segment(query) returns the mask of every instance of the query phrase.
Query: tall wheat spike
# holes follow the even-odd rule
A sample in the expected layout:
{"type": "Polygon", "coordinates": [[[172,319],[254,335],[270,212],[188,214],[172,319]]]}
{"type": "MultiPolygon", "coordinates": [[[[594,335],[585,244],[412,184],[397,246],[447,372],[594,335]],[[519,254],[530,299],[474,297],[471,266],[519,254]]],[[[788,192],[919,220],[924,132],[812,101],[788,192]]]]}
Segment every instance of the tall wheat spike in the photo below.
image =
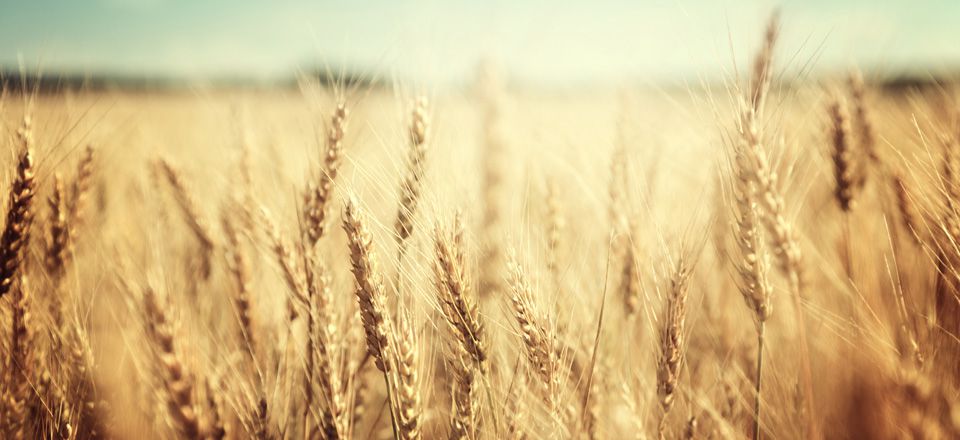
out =
{"type": "Polygon", "coordinates": [[[739,161],[734,165],[742,168],[743,175],[748,177],[755,187],[761,222],[766,230],[778,268],[787,279],[789,285],[795,313],[800,354],[801,376],[806,404],[807,434],[811,439],[820,435],[813,403],[813,389],[811,365],[802,300],[805,288],[805,268],[802,252],[791,222],[787,219],[786,208],[777,173],[773,170],[769,159],[771,155],[764,146],[760,120],[769,91],[773,56],[779,32],[779,15],[775,12],[769,20],[762,48],[755,57],[749,94],[739,101],[737,139],[732,143],[747,160],[739,161]]]}
{"type": "Polygon", "coordinates": [[[768,258],[763,245],[763,231],[759,224],[758,205],[756,201],[756,187],[747,171],[750,165],[744,164],[749,159],[739,149],[735,154],[734,177],[733,181],[734,193],[734,218],[736,223],[734,233],[739,254],[735,263],[739,279],[738,287],[747,305],[754,314],[757,329],[758,347],[755,387],[754,426],[754,438],[759,438],[760,433],[763,351],[766,321],[772,312],[772,307],[770,299],[772,288],[768,278],[768,258]]]}
{"type": "MultiPolygon", "coordinates": [[[[386,387],[394,435],[398,436],[409,430],[401,424],[405,421],[394,409],[393,391],[397,385],[391,379],[391,373],[394,368],[394,348],[390,342],[392,324],[386,310],[385,287],[373,246],[372,238],[355,200],[351,197],[346,201],[343,217],[343,228],[348,238],[352,271],[356,284],[355,294],[357,298],[362,325],[366,336],[368,355],[373,358],[376,366],[383,374],[386,387]]],[[[397,355],[408,361],[410,352],[405,352],[397,355]]],[[[407,370],[400,375],[411,373],[407,370]]]]}

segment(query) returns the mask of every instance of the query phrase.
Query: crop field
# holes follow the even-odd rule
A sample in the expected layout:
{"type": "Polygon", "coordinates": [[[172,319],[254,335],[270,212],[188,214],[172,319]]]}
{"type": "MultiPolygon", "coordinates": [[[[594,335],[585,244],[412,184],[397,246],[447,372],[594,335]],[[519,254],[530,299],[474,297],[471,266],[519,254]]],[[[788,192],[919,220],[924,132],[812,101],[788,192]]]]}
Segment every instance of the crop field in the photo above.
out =
{"type": "Polygon", "coordinates": [[[510,86],[493,68],[480,68],[470,88],[454,89],[364,85],[302,77],[295,88],[215,88],[177,91],[45,90],[6,86],[0,99],[0,436],[9,439],[185,438],[190,439],[761,439],[943,439],[960,438],[960,96],[952,84],[890,88],[855,69],[816,79],[784,70],[791,54],[779,51],[777,18],[756,29],[754,52],[721,85],[693,82],[677,87],[599,87],[564,93],[510,86]]]}

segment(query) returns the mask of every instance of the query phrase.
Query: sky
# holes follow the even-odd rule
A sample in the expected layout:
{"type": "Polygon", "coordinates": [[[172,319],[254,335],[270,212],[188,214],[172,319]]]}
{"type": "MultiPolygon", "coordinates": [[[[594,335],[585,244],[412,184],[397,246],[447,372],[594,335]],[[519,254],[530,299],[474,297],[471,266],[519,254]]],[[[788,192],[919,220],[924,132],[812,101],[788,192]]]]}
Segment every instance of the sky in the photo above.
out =
{"type": "Polygon", "coordinates": [[[778,2],[760,0],[506,1],[497,0],[353,1],[284,0],[0,0],[0,41],[0,66],[39,68],[45,72],[108,73],[202,79],[217,77],[286,78],[297,70],[318,67],[368,69],[393,78],[426,82],[455,82],[469,79],[480,60],[490,60],[512,77],[535,83],[570,83],[645,78],[650,80],[725,75],[738,63],[742,66],[759,42],[766,17],[778,7],[782,18],[781,56],[786,66],[824,71],[859,66],[865,70],[891,74],[907,70],[919,73],[960,67],[960,0],[785,0],[778,2]]]}

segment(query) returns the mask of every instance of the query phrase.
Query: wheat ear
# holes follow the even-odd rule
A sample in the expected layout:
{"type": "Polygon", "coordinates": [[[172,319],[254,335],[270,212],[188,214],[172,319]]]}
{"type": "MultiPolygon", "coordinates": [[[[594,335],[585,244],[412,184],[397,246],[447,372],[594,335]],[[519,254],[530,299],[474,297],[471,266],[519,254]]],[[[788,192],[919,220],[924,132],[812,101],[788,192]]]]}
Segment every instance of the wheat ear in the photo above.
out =
{"type": "Polygon", "coordinates": [[[435,270],[438,295],[444,317],[451,328],[462,350],[470,355],[474,363],[482,368],[487,358],[486,347],[484,340],[484,328],[481,321],[478,307],[471,295],[464,254],[463,227],[458,216],[454,222],[453,231],[448,233],[437,227],[435,241],[436,261],[435,270]]]}
{"type": "Polygon", "coordinates": [[[430,121],[428,113],[428,103],[425,97],[419,97],[415,103],[409,129],[409,146],[407,172],[401,183],[400,192],[400,204],[397,215],[395,226],[398,242],[402,246],[412,233],[414,225],[414,218],[419,201],[425,174],[425,163],[427,148],[427,138],[430,126],[430,121]]]}
{"type": "Polygon", "coordinates": [[[200,415],[194,401],[195,395],[194,384],[179,356],[175,344],[176,340],[174,336],[164,307],[155,293],[152,289],[148,288],[143,293],[145,320],[147,327],[147,334],[156,352],[162,378],[168,414],[177,430],[184,438],[193,439],[203,439],[205,434],[202,429],[200,415]]]}
{"type": "Polygon", "coordinates": [[[512,290],[510,298],[514,316],[519,327],[525,355],[530,366],[541,381],[544,401],[551,410],[559,408],[559,361],[556,348],[556,336],[543,324],[543,320],[535,315],[531,308],[533,295],[533,291],[522,267],[511,252],[508,261],[508,269],[510,276],[512,290]]]}
{"type": "Polygon", "coordinates": [[[391,419],[395,436],[399,436],[402,428],[398,426],[397,416],[393,410],[392,386],[390,378],[392,367],[392,348],[389,341],[389,330],[391,326],[386,310],[385,299],[385,290],[382,275],[379,271],[377,258],[374,252],[372,239],[362,214],[359,210],[355,200],[351,197],[346,201],[343,217],[343,228],[348,238],[352,270],[356,283],[355,294],[357,298],[362,323],[367,342],[367,352],[374,360],[377,367],[383,374],[387,392],[387,398],[391,411],[391,419]]]}
{"type": "Polygon", "coordinates": [[[334,184],[339,172],[342,155],[344,137],[347,126],[348,111],[346,105],[342,102],[337,105],[327,128],[326,151],[324,155],[323,169],[316,184],[311,184],[307,191],[304,209],[306,236],[310,245],[315,245],[325,234],[327,230],[327,216],[331,200],[334,193],[334,184]]]}
{"type": "Polygon", "coordinates": [[[64,272],[66,261],[69,255],[70,235],[70,227],[68,223],[66,202],[62,180],[59,174],[54,174],[53,191],[48,200],[48,204],[50,211],[48,237],[45,253],[45,265],[55,282],[61,278],[64,272]]]}
{"type": "Polygon", "coordinates": [[[33,139],[30,118],[25,116],[22,127],[16,132],[21,144],[21,150],[16,171],[16,176],[11,187],[5,227],[0,238],[0,298],[9,291],[17,276],[30,238],[30,230],[33,218],[32,205],[34,194],[34,174],[32,150],[33,139]]]}
{"type": "Polygon", "coordinates": [[[167,160],[161,158],[159,165],[172,189],[174,197],[183,214],[188,226],[194,234],[201,247],[201,259],[200,274],[205,280],[212,274],[212,261],[215,244],[212,234],[206,221],[201,215],[198,204],[189,189],[180,171],[167,160]]]}
{"type": "Polygon", "coordinates": [[[657,390],[658,400],[661,410],[661,416],[658,428],[658,435],[661,439],[665,438],[666,420],[674,402],[684,357],[685,349],[685,337],[686,305],[688,294],[688,283],[690,276],[690,269],[682,257],[677,262],[670,281],[670,288],[661,320],[657,361],[657,390]]]}

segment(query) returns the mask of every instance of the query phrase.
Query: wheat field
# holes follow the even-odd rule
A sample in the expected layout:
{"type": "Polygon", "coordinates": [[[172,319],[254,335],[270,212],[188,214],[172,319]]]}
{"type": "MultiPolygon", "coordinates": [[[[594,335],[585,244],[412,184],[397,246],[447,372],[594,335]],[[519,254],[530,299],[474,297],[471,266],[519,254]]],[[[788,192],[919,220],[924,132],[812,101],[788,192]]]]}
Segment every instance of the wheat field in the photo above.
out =
{"type": "Polygon", "coordinates": [[[205,90],[178,93],[82,91],[51,93],[5,88],[0,103],[4,221],[0,245],[0,337],[4,365],[0,380],[0,430],[3,438],[374,439],[598,439],[665,438],[943,439],[960,437],[960,302],[960,101],[950,86],[890,91],[854,71],[819,80],[790,77],[781,70],[776,19],[758,33],[751,61],[722,85],[661,89],[614,88],[556,95],[508,88],[493,71],[482,71],[468,91],[432,92],[410,87],[328,86],[304,78],[296,90],[205,90]]]}

